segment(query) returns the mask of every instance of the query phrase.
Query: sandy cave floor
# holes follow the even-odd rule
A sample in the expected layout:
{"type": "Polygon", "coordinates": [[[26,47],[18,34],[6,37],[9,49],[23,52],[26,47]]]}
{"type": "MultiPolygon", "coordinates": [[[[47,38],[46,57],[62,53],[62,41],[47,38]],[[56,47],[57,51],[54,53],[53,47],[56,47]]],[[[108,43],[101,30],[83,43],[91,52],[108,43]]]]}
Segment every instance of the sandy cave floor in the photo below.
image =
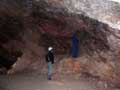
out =
{"type": "Polygon", "coordinates": [[[1,75],[0,78],[0,90],[109,90],[104,88],[105,87],[100,87],[96,86],[96,83],[91,81],[88,81],[84,79],[74,80],[76,79],[69,79],[71,78],[67,79],[68,78],[60,79],[54,79],[50,81],[48,81],[45,74],[43,75],[36,74],[38,75],[32,74],[16,74],[18,75],[13,75],[7,76],[9,75],[4,76],[6,75],[1,75]]]}

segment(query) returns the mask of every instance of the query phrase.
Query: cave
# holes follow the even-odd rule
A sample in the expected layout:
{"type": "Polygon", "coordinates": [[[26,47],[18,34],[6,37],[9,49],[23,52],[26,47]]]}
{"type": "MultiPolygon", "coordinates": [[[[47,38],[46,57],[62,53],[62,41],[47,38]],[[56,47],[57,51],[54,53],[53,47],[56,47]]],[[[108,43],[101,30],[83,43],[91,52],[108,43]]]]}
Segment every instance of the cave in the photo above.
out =
{"type": "MultiPolygon", "coordinates": [[[[120,83],[118,79],[120,75],[120,72],[117,70],[120,68],[119,63],[119,55],[120,51],[119,48],[120,44],[119,17],[120,5],[118,2],[110,1],[106,0],[106,1],[103,0],[104,4],[98,0],[94,0],[93,4],[90,2],[88,3],[81,0],[76,1],[68,0],[69,1],[61,0],[15,0],[11,1],[7,0],[1,0],[0,3],[0,62],[0,74],[3,75],[19,75],[17,74],[23,75],[26,73],[31,73],[39,75],[38,73],[43,74],[47,73],[46,67],[45,56],[47,52],[48,46],[52,46],[54,51],[55,57],[55,63],[53,72],[55,73],[54,76],[57,75],[56,73],[64,74],[77,75],[81,73],[81,78],[93,78],[96,80],[101,80],[102,84],[107,83],[108,87],[113,88],[119,88],[119,83],[120,83]],[[79,41],[78,48],[78,57],[73,59],[72,54],[72,38],[75,33],[79,41]],[[114,16],[108,16],[111,12],[114,16]],[[97,11],[97,4],[100,10],[97,11]],[[102,11],[106,12],[108,13],[102,13],[102,11]],[[112,9],[114,11],[108,11],[112,9]],[[93,10],[93,13],[90,12],[93,10]],[[97,3],[100,2],[100,4],[97,3]]],[[[77,77],[76,75],[72,77],[77,77]]]]}
{"type": "MultiPolygon", "coordinates": [[[[71,52],[71,39],[73,35],[73,34],[77,32],[80,42],[79,46],[81,55],[82,54],[85,53],[92,54],[94,51],[109,50],[109,46],[107,40],[107,31],[109,30],[108,25],[98,21],[98,20],[93,19],[81,14],[67,13],[63,7],[62,11],[57,10],[53,11],[55,7],[49,6],[49,9],[52,11],[42,11],[46,8],[47,4],[46,2],[43,2],[39,4],[33,2],[33,6],[31,12],[27,14],[29,15],[27,16],[21,15],[14,15],[12,12],[8,13],[7,11],[1,12],[0,19],[1,20],[0,24],[0,28],[1,32],[0,34],[1,48],[4,50],[1,50],[1,57],[8,59],[10,58],[13,59],[13,63],[11,60],[11,63],[11,64],[8,62],[8,66],[7,69],[10,68],[9,63],[11,65],[13,65],[15,61],[16,62],[18,57],[22,56],[22,54],[20,55],[14,55],[16,54],[23,53],[19,46],[16,46],[18,47],[11,45],[10,48],[7,44],[11,42],[12,44],[15,40],[17,45],[17,42],[22,43],[24,42],[23,38],[22,38],[25,33],[25,36],[27,32],[32,32],[30,33],[38,32],[40,36],[38,39],[38,43],[35,43],[39,45],[37,46],[42,46],[45,48],[47,48],[49,46],[53,46],[55,49],[55,53],[62,54],[70,54],[71,52]],[[3,53],[6,49],[7,53],[3,53]],[[27,29],[29,29],[31,30],[27,31],[27,29]],[[40,42],[39,40],[40,38],[41,40],[40,42]],[[36,30],[36,31],[34,30],[35,28],[36,30]],[[64,40],[65,42],[62,41],[64,40]],[[14,58],[11,57],[16,57],[14,58]]],[[[10,61],[10,60],[5,60],[6,62],[9,61],[10,61]]],[[[13,12],[15,13],[17,13],[18,12],[13,12]]],[[[17,0],[16,3],[18,3],[17,0]]],[[[24,14],[24,12],[21,13],[24,14]]]]}
{"type": "Polygon", "coordinates": [[[22,53],[18,48],[18,50],[12,49],[15,47],[11,47],[10,49],[6,47],[5,49],[4,44],[6,44],[12,40],[15,40],[20,39],[20,36],[19,36],[21,32],[20,31],[23,27],[22,22],[16,17],[8,15],[9,16],[5,15],[1,15],[0,18],[0,22],[1,20],[0,25],[0,30],[1,28],[0,37],[0,50],[1,48],[0,55],[0,59],[1,57],[0,62],[0,66],[1,68],[5,68],[7,70],[11,69],[11,66],[17,61],[17,57],[19,57],[23,54],[22,53]]]}

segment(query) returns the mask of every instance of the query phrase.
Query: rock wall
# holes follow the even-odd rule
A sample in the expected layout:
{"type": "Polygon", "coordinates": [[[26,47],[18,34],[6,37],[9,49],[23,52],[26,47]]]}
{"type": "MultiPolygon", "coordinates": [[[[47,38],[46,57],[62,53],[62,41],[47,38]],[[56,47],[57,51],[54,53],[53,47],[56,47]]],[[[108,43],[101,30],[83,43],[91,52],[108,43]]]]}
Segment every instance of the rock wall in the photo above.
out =
{"type": "MultiPolygon", "coordinates": [[[[30,71],[35,71],[39,73],[45,68],[46,70],[44,57],[48,46],[54,46],[56,56],[61,54],[65,56],[59,59],[59,56],[55,58],[58,62],[56,62],[58,66],[60,66],[62,71],[70,71],[70,73],[79,73],[83,70],[83,73],[88,73],[93,76],[102,78],[110,77],[106,79],[112,79],[114,70],[119,71],[113,67],[117,64],[114,64],[114,60],[118,59],[120,58],[115,58],[115,55],[118,56],[119,42],[120,42],[119,35],[119,30],[111,28],[108,22],[119,25],[119,3],[112,2],[105,0],[99,1],[101,0],[93,0],[93,3],[89,0],[52,0],[26,0],[26,3],[22,0],[17,0],[11,1],[5,0],[1,0],[0,3],[1,8],[0,9],[0,32],[4,37],[0,36],[0,44],[1,48],[3,48],[9,52],[4,54],[10,54],[10,58],[16,55],[12,52],[16,52],[19,51],[23,54],[15,56],[17,61],[11,68],[8,72],[8,74],[12,74],[17,72],[30,71]],[[79,46],[80,50],[79,54],[81,57],[85,55],[90,55],[86,62],[83,62],[84,66],[81,69],[81,63],[75,62],[71,60],[70,61],[65,61],[65,64],[63,58],[71,55],[71,38],[76,31],[77,31],[80,42],[79,46]],[[99,60],[100,57],[92,58],[98,55],[105,56],[99,60]],[[111,51],[115,52],[111,54],[111,51]],[[98,68],[101,71],[97,71],[98,68]],[[113,9],[116,7],[118,9],[113,9]],[[100,54],[103,52],[103,54],[101,55],[100,54]],[[60,62],[63,62],[62,65],[60,62]],[[110,51],[110,56],[109,54],[110,51]]],[[[59,71],[57,67],[56,65],[56,71],[59,71]]],[[[116,77],[115,80],[116,83],[116,77]]],[[[119,67],[119,62],[118,65],[119,67]]]]}

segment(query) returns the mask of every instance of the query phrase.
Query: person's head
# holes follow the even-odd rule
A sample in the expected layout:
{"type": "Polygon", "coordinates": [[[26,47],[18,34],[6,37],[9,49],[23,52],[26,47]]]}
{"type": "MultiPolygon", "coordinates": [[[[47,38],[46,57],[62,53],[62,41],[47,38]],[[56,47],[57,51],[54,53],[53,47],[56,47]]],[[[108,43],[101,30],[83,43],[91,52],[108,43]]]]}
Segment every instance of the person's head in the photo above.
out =
{"type": "Polygon", "coordinates": [[[48,51],[53,51],[53,47],[49,46],[51,47],[48,47],[48,51]]]}

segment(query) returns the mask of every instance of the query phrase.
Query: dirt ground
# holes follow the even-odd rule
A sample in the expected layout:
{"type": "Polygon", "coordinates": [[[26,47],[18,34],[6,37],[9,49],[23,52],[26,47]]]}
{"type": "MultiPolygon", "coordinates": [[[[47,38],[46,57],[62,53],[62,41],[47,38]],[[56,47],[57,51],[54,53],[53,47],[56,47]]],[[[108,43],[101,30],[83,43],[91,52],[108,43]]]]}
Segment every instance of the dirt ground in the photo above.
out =
{"type": "Polygon", "coordinates": [[[54,79],[50,81],[47,80],[46,75],[42,75],[36,74],[38,75],[32,74],[20,74],[16,75],[7,76],[1,75],[0,78],[0,90],[109,90],[104,88],[106,87],[102,87],[96,86],[98,85],[94,82],[84,79],[74,80],[76,79],[72,79],[68,78],[70,79],[63,77],[65,78],[54,79]]]}

